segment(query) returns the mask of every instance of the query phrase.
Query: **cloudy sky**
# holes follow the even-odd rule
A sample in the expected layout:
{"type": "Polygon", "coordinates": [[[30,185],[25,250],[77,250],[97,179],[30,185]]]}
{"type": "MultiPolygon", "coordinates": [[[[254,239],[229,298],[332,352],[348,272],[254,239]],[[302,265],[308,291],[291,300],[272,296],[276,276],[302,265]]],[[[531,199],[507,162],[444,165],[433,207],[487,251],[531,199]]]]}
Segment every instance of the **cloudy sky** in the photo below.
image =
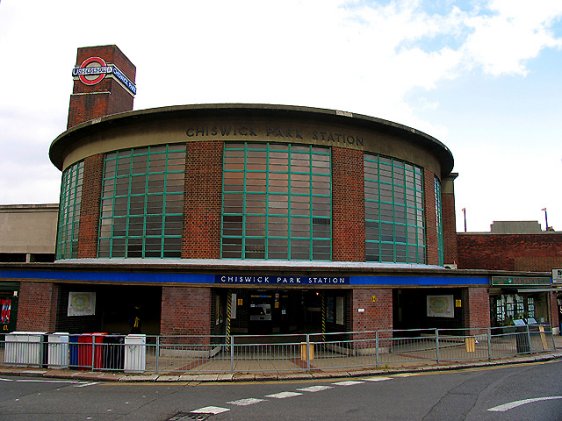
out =
{"type": "Polygon", "coordinates": [[[58,202],[60,174],[48,160],[48,148],[53,139],[65,129],[77,47],[116,44],[137,66],[135,109],[194,103],[269,103],[298,105],[343,110],[383,118],[417,128],[443,141],[455,156],[457,227],[462,232],[464,207],[469,231],[487,231],[494,220],[536,220],[545,228],[545,207],[550,225],[562,231],[562,1],[556,0],[361,0],[215,0],[82,2],[73,0],[0,0],[0,204],[58,202]]]}

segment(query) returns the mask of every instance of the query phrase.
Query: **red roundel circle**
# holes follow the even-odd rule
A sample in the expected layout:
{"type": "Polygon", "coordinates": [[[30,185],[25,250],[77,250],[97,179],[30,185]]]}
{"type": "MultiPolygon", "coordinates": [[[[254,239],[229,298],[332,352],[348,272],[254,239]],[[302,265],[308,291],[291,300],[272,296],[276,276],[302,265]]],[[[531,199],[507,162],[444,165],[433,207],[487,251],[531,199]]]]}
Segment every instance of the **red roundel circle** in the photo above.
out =
{"type": "MultiPolygon", "coordinates": [[[[104,79],[106,75],[106,71],[105,70],[99,73],[87,74],[80,74],[79,78],[84,84],[89,85],[94,85],[100,82],[104,79]]],[[[106,62],[102,58],[98,57],[91,57],[84,60],[80,65],[80,69],[93,68],[99,67],[106,68],[107,66],[106,62]]]]}

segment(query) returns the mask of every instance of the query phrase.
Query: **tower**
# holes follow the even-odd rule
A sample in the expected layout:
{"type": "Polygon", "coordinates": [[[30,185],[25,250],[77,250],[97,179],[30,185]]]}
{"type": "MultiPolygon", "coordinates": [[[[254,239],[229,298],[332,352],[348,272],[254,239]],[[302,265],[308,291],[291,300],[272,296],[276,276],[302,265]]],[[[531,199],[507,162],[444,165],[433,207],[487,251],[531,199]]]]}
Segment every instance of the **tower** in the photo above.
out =
{"type": "Polygon", "coordinates": [[[108,115],[132,110],[136,90],[135,81],[136,69],[132,62],[125,56],[117,46],[113,45],[85,47],[77,49],[76,65],[72,72],[74,81],[73,92],[70,98],[67,129],[86,121],[108,115]]]}

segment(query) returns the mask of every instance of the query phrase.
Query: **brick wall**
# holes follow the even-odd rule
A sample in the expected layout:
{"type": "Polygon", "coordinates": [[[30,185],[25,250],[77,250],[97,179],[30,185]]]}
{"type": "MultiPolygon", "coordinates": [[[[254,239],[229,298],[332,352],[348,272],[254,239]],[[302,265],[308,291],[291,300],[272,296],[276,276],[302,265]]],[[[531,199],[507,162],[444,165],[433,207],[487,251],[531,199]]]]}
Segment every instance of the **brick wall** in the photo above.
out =
{"type": "Polygon", "coordinates": [[[364,175],[363,152],[342,148],[332,147],[332,174],[333,238],[333,261],[365,261],[365,246],[364,175]]]}
{"type": "Polygon", "coordinates": [[[444,263],[449,264],[458,263],[456,219],[454,185],[454,181],[457,176],[458,175],[454,173],[449,176],[442,179],[442,208],[443,230],[444,252],[444,263]]]}
{"type": "Polygon", "coordinates": [[[99,223],[101,192],[103,165],[103,154],[98,154],[84,159],[84,169],[79,232],[78,258],[93,258],[97,257],[97,243],[99,223]]]}
{"type": "Polygon", "coordinates": [[[435,174],[427,169],[424,169],[424,178],[425,182],[424,193],[425,220],[426,232],[426,263],[432,265],[439,265],[437,221],[436,208],[435,185],[435,174]]]}
{"type": "MultiPolygon", "coordinates": [[[[121,112],[133,110],[134,97],[121,84],[114,79],[106,76],[102,81],[94,85],[87,85],[78,80],[74,80],[74,89],[70,99],[67,128],[69,128],[91,119],[121,112]]],[[[76,66],[80,66],[85,59],[92,57],[100,57],[109,64],[115,64],[134,84],[136,72],[136,68],[117,46],[113,45],[108,46],[86,47],[77,49],[76,66]]]]}
{"type": "Polygon", "coordinates": [[[487,288],[468,288],[467,297],[469,303],[464,303],[465,309],[464,313],[465,317],[464,325],[468,328],[481,328],[490,327],[490,301],[487,288]]]}
{"type": "Polygon", "coordinates": [[[184,233],[182,243],[182,258],[220,258],[221,217],[222,195],[222,164],[223,142],[199,142],[187,144],[185,195],[185,210],[184,233]]]}
{"type": "Polygon", "coordinates": [[[211,288],[205,288],[164,286],[162,289],[161,320],[160,331],[161,335],[211,335],[211,288]]]}
{"type": "Polygon", "coordinates": [[[58,285],[50,283],[29,282],[25,281],[20,284],[18,308],[17,327],[17,331],[30,331],[51,332],[55,331],[56,321],[56,312],[58,301],[58,285]]]}
{"type": "Polygon", "coordinates": [[[393,298],[392,289],[386,289],[375,288],[371,289],[354,289],[352,292],[352,303],[351,307],[352,331],[370,331],[393,328],[393,298]],[[358,312],[358,309],[364,309],[364,312],[358,312]],[[373,303],[373,297],[376,297],[376,301],[373,303]]]}
{"type": "Polygon", "coordinates": [[[552,327],[559,327],[562,322],[562,318],[560,312],[560,311],[557,300],[557,293],[553,292],[549,294],[550,296],[550,306],[551,314],[550,318],[552,327]]]}
{"type": "Polygon", "coordinates": [[[562,232],[546,232],[535,234],[482,234],[458,233],[457,240],[459,256],[458,261],[458,267],[464,269],[481,269],[527,271],[545,271],[549,272],[556,267],[562,267],[562,232]]]}

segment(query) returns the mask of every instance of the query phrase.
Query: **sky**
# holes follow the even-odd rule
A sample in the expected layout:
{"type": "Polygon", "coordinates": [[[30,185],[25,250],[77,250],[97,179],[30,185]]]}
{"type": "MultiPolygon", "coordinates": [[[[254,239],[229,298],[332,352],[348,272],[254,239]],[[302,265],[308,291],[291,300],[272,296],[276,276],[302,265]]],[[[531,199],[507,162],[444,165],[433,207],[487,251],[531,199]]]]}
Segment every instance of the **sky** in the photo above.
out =
{"type": "Polygon", "coordinates": [[[468,231],[489,231],[492,221],[536,221],[562,231],[562,1],[558,0],[348,0],[187,0],[88,2],[64,0],[0,0],[0,204],[58,203],[61,174],[48,159],[49,145],[65,129],[77,47],[116,44],[137,67],[135,110],[182,104],[221,103],[262,103],[296,105],[341,110],[385,119],[419,129],[443,142],[454,154],[457,231],[464,231],[464,216],[468,231]]]}

